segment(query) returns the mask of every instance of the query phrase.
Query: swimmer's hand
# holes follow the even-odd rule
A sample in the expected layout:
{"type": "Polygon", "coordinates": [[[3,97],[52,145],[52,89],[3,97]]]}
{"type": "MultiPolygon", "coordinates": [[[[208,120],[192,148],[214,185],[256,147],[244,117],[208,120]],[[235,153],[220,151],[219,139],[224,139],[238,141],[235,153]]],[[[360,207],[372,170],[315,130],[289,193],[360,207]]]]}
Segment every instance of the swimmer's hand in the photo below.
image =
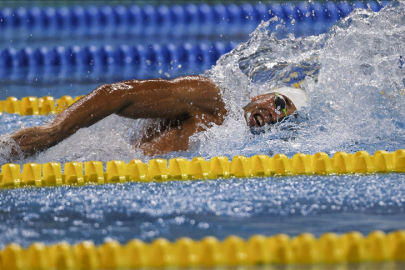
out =
{"type": "Polygon", "coordinates": [[[26,128],[18,131],[11,136],[11,137],[19,146],[22,152],[27,156],[32,155],[39,151],[41,151],[54,145],[58,142],[58,136],[55,135],[59,133],[57,133],[54,126],[50,125],[46,125],[42,126],[38,126],[26,128]]]}
{"type": "Polygon", "coordinates": [[[11,163],[22,158],[24,156],[17,143],[12,139],[10,135],[6,134],[1,136],[0,137],[0,164],[11,163]]]}

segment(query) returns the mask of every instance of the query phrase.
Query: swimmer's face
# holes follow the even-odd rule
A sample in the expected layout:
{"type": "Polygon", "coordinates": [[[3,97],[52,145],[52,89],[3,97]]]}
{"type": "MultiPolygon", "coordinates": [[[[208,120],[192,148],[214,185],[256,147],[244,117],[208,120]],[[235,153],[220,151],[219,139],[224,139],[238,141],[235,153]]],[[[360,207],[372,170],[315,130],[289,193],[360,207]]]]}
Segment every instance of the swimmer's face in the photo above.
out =
{"type": "MultiPolygon", "coordinates": [[[[243,108],[245,112],[244,114],[247,124],[250,128],[259,128],[267,124],[271,125],[276,123],[280,121],[286,117],[285,112],[282,111],[282,108],[276,106],[275,101],[275,93],[268,93],[266,94],[260,95],[253,98],[251,102],[243,108]]],[[[296,108],[292,101],[285,96],[280,94],[277,95],[285,100],[285,108],[288,116],[292,114],[296,111],[296,108]]]]}

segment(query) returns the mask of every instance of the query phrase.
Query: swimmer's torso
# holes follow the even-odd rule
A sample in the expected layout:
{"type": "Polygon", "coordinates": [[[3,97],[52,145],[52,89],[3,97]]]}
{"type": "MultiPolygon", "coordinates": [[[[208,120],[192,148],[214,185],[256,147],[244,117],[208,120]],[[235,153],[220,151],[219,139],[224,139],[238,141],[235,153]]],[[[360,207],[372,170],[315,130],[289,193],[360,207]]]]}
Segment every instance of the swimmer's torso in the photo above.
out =
{"type": "MultiPolygon", "coordinates": [[[[158,118],[164,120],[159,120],[158,125],[153,125],[147,128],[140,139],[135,142],[135,146],[141,149],[147,155],[163,154],[173,151],[184,151],[188,149],[189,143],[189,137],[194,134],[205,130],[213,124],[221,125],[223,122],[223,118],[226,113],[225,106],[219,94],[218,88],[208,79],[196,76],[190,76],[169,81],[163,80],[156,80],[155,84],[151,81],[147,81],[148,85],[142,85],[144,89],[157,89],[154,91],[148,91],[149,96],[140,101],[134,102],[130,105],[116,112],[116,114],[125,117],[136,119],[148,117],[154,119],[158,118]],[[156,106],[160,108],[156,111],[156,106]]],[[[131,86],[131,80],[127,83],[131,86]]]]}
{"type": "Polygon", "coordinates": [[[186,151],[189,146],[189,137],[196,133],[203,131],[212,126],[213,123],[220,125],[223,121],[222,117],[219,119],[207,114],[203,114],[199,115],[195,115],[189,118],[169,119],[160,120],[157,124],[150,125],[142,134],[140,137],[133,141],[134,146],[141,149],[145,155],[151,155],[162,154],[174,151],[186,151]]]}

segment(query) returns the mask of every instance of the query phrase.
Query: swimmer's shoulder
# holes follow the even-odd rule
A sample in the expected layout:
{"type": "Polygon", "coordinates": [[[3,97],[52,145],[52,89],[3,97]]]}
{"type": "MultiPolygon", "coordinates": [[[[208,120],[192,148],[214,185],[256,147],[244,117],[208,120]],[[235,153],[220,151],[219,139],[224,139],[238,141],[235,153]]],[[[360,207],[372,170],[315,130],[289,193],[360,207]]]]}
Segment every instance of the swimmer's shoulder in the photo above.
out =
{"type": "Polygon", "coordinates": [[[170,80],[174,83],[182,83],[186,82],[193,83],[200,83],[209,84],[215,86],[217,85],[210,79],[201,75],[190,75],[188,76],[184,76],[176,78],[172,80],[170,80]]]}

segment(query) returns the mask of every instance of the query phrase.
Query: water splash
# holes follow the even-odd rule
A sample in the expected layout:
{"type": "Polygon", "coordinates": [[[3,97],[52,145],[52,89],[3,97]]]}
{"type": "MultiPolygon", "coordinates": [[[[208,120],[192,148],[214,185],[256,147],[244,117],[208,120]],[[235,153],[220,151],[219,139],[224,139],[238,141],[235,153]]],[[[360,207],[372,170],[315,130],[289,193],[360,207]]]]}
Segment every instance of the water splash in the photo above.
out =
{"type": "Polygon", "coordinates": [[[227,101],[231,120],[224,125],[229,133],[225,134],[219,128],[208,131],[210,139],[206,140],[207,134],[195,136],[202,142],[197,153],[207,157],[213,153],[227,155],[278,152],[292,154],[297,152],[312,153],[323,151],[332,154],[337,151],[348,151],[367,150],[372,153],[379,148],[393,150],[397,147],[401,148],[405,140],[404,126],[404,75],[405,33],[404,22],[405,6],[403,2],[394,2],[377,14],[369,10],[357,9],[352,14],[335,25],[328,33],[318,36],[295,38],[291,36],[287,39],[277,40],[276,35],[267,30],[268,23],[261,24],[247,43],[239,45],[236,49],[219,60],[217,66],[205,74],[222,86],[224,96],[227,101]],[[275,88],[286,85],[299,86],[309,93],[311,100],[310,106],[302,113],[308,120],[292,126],[288,121],[260,136],[251,136],[240,117],[241,108],[251,97],[275,88]],[[232,147],[237,141],[243,146],[239,148],[232,147]],[[221,140],[224,136],[230,139],[221,140]]]}

